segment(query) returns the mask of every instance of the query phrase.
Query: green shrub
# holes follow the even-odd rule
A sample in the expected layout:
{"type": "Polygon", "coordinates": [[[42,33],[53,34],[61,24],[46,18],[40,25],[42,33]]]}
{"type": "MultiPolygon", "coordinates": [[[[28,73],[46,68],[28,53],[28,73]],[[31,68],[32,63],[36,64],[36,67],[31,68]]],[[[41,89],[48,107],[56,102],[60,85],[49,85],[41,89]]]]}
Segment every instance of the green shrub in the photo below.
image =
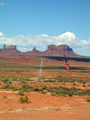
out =
{"type": "Polygon", "coordinates": [[[90,89],[87,89],[86,92],[87,95],[90,95],[90,89]]]}
{"type": "Polygon", "coordinates": [[[54,87],[54,89],[57,89],[57,87],[54,87]]]}
{"type": "Polygon", "coordinates": [[[15,87],[11,87],[8,89],[11,89],[13,91],[19,90],[15,87]]]}
{"type": "Polygon", "coordinates": [[[22,103],[29,103],[29,101],[27,100],[29,100],[27,96],[24,97],[26,98],[20,97],[19,102],[22,103]]]}
{"type": "Polygon", "coordinates": [[[68,96],[71,96],[69,97],[73,96],[74,93],[71,91],[69,93],[68,91],[68,96]]]}
{"type": "Polygon", "coordinates": [[[47,91],[49,92],[53,92],[51,91],[53,90],[48,88],[47,91]]]}
{"type": "Polygon", "coordinates": [[[21,81],[21,83],[28,83],[25,81],[21,81]]]}
{"type": "Polygon", "coordinates": [[[22,95],[23,97],[24,94],[21,90],[20,92],[19,90],[18,95],[22,95]]]}
{"type": "Polygon", "coordinates": [[[64,93],[60,94],[60,96],[66,97],[66,95],[67,94],[64,93]]]}
{"type": "Polygon", "coordinates": [[[73,86],[75,86],[75,83],[73,83],[73,86]]]}
{"type": "Polygon", "coordinates": [[[24,85],[22,87],[22,91],[25,92],[27,92],[33,90],[33,87],[32,86],[24,85]]]}
{"type": "Polygon", "coordinates": [[[57,111],[59,111],[59,109],[54,110],[57,111]]]}
{"type": "Polygon", "coordinates": [[[40,93],[44,94],[48,93],[43,91],[40,93]]]}
{"type": "Polygon", "coordinates": [[[13,83],[9,81],[9,84],[11,84],[13,83]]]}
{"type": "Polygon", "coordinates": [[[82,86],[85,87],[85,85],[82,86]]]}
{"type": "Polygon", "coordinates": [[[9,89],[9,84],[5,86],[0,89],[9,89]]]}
{"type": "Polygon", "coordinates": [[[7,96],[3,96],[3,98],[7,99],[7,96]]]}
{"type": "Polygon", "coordinates": [[[51,93],[51,95],[55,96],[55,93],[51,93]]]}
{"type": "Polygon", "coordinates": [[[25,97],[24,102],[28,103],[29,98],[26,96],[25,97]]]}
{"type": "Polygon", "coordinates": [[[47,90],[47,86],[43,86],[42,88],[43,90],[47,90]]]}
{"type": "Polygon", "coordinates": [[[84,84],[87,82],[85,81],[81,82],[84,84]]]}
{"type": "Polygon", "coordinates": [[[43,91],[42,87],[41,89],[40,87],[39,91],[43,91]]]}
{"type": "Polygon", "coordinates": [[[9,81],[6,79],[5,78],[4,83],[7,83],[9,81]]]}
{"type": "Polygon", "coordinates": [[[20,97],[19,102],[21,103],[25,102],[24,101],[23,97],[20,97]]]}
{"type": "Polygon", "coordinates": [[[34,88],[34,91],[39,91],[39,88],[34,88]]]}
{"type": "Polygon", "coordinates": [[[79,83],[83,82],[83,80],[78,80],[79,83]]]}
{"type": "Polygon", "coordinates": [[[90,98],[89,98],[85,100],[88,102],[90,102],[90,98]]]}

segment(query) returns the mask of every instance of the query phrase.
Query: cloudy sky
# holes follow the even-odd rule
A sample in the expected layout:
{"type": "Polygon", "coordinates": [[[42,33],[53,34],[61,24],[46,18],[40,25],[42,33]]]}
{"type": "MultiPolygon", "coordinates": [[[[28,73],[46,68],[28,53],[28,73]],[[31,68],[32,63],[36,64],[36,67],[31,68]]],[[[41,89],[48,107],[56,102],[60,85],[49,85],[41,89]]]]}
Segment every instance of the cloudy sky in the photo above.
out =
{"type": "Polygon", "coordinates": [[[66,44],[73,49],[74,52],[80,55],[90,56],[90,0],[0,0],[0,48],[2,48],[3,44],[6,44],[7,46],[12,45],[17,45],[17,49],[24,52],[29,51],[33,49],[34,46],[38,50],[43,51],[47,49],[47,46],[52,44],[59,45],[66,44]]]}

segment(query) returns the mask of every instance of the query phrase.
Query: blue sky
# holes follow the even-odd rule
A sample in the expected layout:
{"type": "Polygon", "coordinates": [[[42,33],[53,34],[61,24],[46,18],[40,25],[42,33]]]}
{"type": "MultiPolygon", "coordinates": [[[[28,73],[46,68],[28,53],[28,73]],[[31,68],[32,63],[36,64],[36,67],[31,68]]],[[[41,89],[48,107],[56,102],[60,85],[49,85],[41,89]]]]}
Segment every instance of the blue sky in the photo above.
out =
{"type": "Polygon", "coordinates": [[[62,44],[66,44],[70,46],[76,54],[90,56],[90,7],[90,0],[0,0],[0,46],[1,48],[3,44],[7,44],[8,46],[12,44],[17,45],[17,49],[21,51],[28,51],[33,49],[33,47],[36,47],[36,49],[42,51],[46,50],[48,45],[53,44],[58,45],[62,44]]]}

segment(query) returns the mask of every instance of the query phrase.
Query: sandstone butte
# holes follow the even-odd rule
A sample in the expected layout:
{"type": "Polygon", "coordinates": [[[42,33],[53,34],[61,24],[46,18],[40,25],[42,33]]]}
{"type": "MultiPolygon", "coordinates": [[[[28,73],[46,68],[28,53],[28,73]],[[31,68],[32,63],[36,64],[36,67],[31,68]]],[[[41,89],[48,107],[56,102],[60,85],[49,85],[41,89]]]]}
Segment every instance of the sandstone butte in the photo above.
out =
{"type": "Polygon", "coordinates": [[[67,45],[60,45],[56,46],[54,45],[50,45],[48,46],[46,51],[41,52],[41,51],[36,50],[35,46],[32,51],[22,52],[21,52],[17,50],[17,46],[11,45],[6,47],[6,45],[3,45],[3,48],[0,48],[0,56],[16,55],[28,55],[43,56],[64,56],[64,54],[69,57],[83,57],[73,52],[73,49],[71,48],[67,45]]]}

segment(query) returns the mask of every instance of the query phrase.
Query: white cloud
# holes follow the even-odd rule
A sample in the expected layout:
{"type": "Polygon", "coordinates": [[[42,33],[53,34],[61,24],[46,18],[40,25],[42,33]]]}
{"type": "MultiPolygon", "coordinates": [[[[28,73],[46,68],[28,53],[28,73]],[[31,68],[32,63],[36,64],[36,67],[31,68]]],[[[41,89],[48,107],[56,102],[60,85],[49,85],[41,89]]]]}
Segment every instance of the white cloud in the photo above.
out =
{"type": "Polygon", "coordinates": [[[61,35],[60,34],[60,39],[67,39],[69,41],[73,39],[75,39],[75,34],[70,32],[67,32],[65,33],[61,35]]]}
{"type": "Polygon", "coordinates": [[[89,52],[87,51],[90,51],[90,39],[89,37],[89,41],[79,39],[75,34],[71,32],[67,32],[59,36],[49,36],[45,34],[37,35],[36,36],[32,35],[28,35],[24,36],[26,35],[12,36],[8,36],[4,35],[1,31],[0,34],[0,45],[6,44],[7,46],[10,45],[17,45],[17,49],[21,51],[22,52],[30,51],[31,50],[32,50],[35,46],[37,50],[41,51],[45,51],[47,48],[47,46],[52,44],[57,45],[66,44],[70,46],[68,47],[71,47],[75,53],[82,55],[86,55],[90,56],[89,52]]]}
{"type": "Polygon", "coordinates": [[[0,32],[0,36],[3,36],[3,34],[4,33],[0,32]]]}
{"type": "Polygon", "coordinates": [[[49,36],[45,34],[41,34],[41,36],[46,37],[47,37],[49,36]]]}

